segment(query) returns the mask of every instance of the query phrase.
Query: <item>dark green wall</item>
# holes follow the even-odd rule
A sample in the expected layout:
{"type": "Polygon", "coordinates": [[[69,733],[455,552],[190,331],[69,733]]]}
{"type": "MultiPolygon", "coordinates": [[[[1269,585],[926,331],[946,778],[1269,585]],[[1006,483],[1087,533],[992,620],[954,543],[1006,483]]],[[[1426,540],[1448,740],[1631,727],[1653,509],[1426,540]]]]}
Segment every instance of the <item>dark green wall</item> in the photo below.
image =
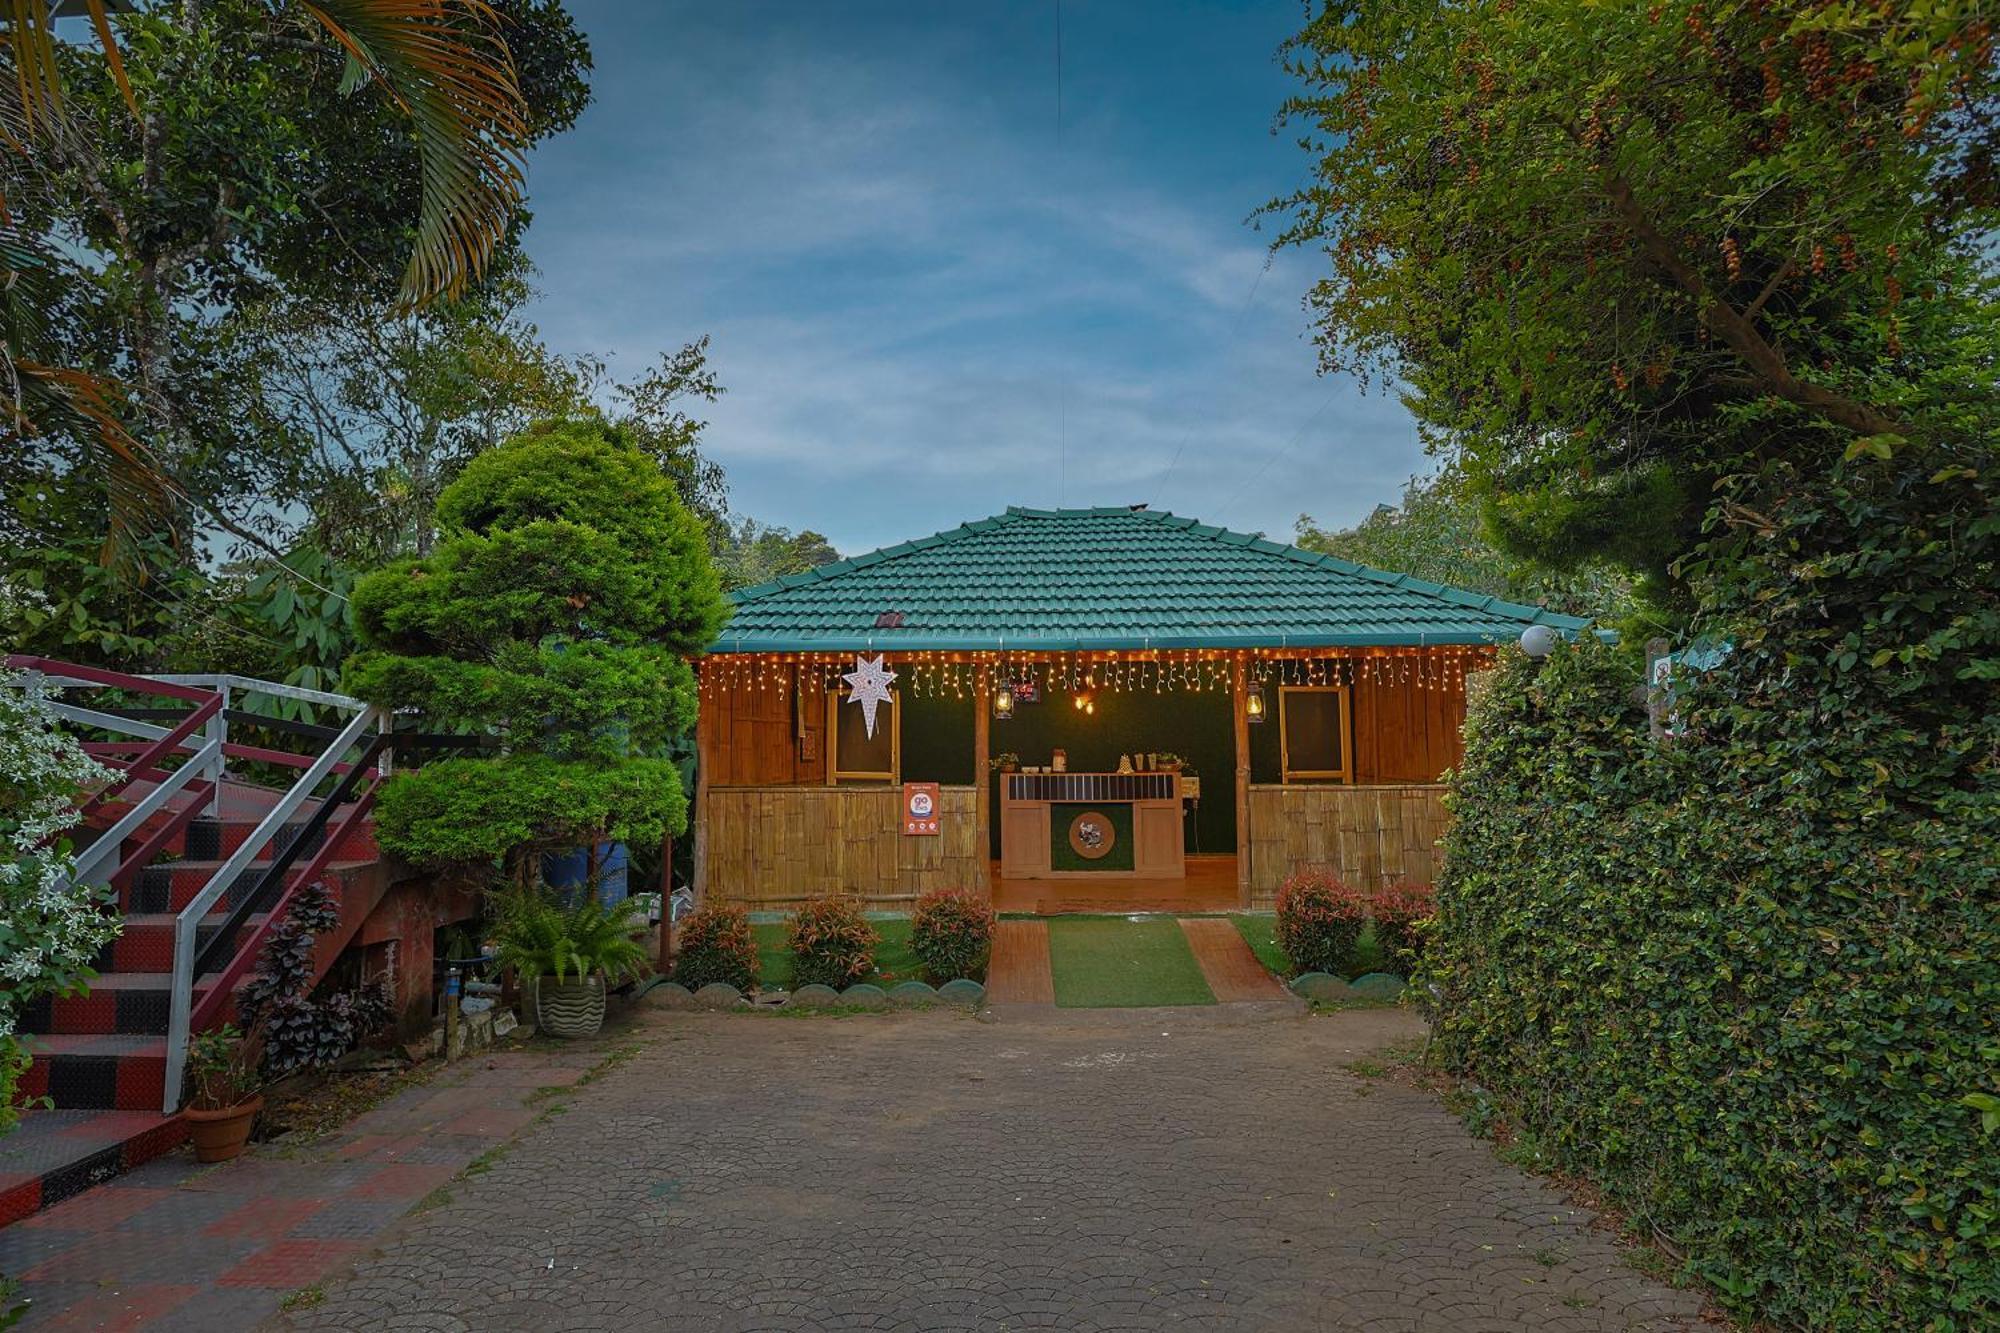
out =
{"type": "MultiPolygon", "coordinates": [[[[1015,752],[1024,765],[1048,765],[1053,748],[1065,748],[1069,771],[1116,771],[1120,754],[1168,751],[1181,755],[1202,778],[1203,798],[1194,819],[1184,820],[1187,851],[1198,849],[1207,853],[1235,852],[1234,748],[1229,695],[1226,691],[1153,693],[1100,690],[1093,695],[1097,710],[1090,716],[1077,711],[1066,693],[1051,692],[1044,703],[1018,705],[1012,720],[993,719],[990,734],[991,753],[1015,752]]],[[[994,854],[998,855],[998,793],[995,789],[994,854]]],[[[906,766],[909,734],[905,731],[906,766]]]]}
{"type": "Polygon", "coordinates": [[[901,770],[905,782],[935,782],[947,785],[970,785],[975,784],[973,706],[971,697],[917,697],[904,691],[899,697],[904,709],[901,733],[901,770]]]}
{"type": "MultiPolygon", "coordinates": [[[[1167,751],[1181,754],[1201,777],[1205,794],[1194,818],[1183,821],[1188,852],[1231,853],[1235,850],[1234,751],[1229,695],[1225,692],[1159,694],[1102,690],[1095,693],[1096,713],[1086,716],[1073,707],[1069,695],[1055,692],[1045,703],[1018,705],[1012,720],[992,719],[990,730],[991,753],[1015,752],[1024,764],[1048,765],[1053,748],[1065,748],[1070,771],[1115,771],[1120,754],[1167,751]]],[[[972,698],[923,697],[904,692],[901,736],[903,780],[968,786],[974,783],[972,698]]],[[[1257,744],[1267,733],[1271,781],[1278,765],[1274,724],[1252,729],[1253,761],[1257,744]]],[[[992,816],[993,855],[998,856],[997,783],[992,816]]]]}

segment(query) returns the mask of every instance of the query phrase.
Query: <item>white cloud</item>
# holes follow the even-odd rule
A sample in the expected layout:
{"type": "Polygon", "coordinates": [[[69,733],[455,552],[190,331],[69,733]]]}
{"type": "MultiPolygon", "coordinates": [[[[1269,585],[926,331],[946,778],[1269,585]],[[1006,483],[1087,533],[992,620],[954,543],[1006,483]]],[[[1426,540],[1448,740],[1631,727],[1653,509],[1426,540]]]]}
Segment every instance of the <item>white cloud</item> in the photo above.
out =
{"type": "Polygon", "coordinates": [[[710,449],[729,470],[736,506],[767,521],[822,530],[844,549],[863,549],[1017,504],[1149,503],[1282,535],[1302,508],[1333,522],[1358,520],[1422,464],[1411,421],[1397,401],[1318,380],[1300,296],[1315,274],[1314,256],[1288,252],[1271,259],[1243,215],[1287,184],[1290,160],[1242,190],[1189,189],[1189,178],[1136,168],[1115,137],[1146,128],[1112,117],[1069,138],[1061,161],[1046,130],[1025,128],[1003,85],[964,87],[951,61],[794,40],[782,32],[698,40],[667,69],[646,67],[613,36],[596,22],[599,101],[578,131],[541,152],[530,176],[537,222],[529,240],[547,289],[535,317],[558,347],[604,352],[624,372],[705,331],[727,396],[711,412],[710,449]]]}

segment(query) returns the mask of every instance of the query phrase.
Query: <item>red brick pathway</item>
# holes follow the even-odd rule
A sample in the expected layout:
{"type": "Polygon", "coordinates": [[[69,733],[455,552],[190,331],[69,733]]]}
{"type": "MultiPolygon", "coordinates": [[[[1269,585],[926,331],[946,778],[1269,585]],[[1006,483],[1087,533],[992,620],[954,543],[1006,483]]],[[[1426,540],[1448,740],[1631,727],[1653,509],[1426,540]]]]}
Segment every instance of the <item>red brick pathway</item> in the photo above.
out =
{"type": "Polygon", "coordinates": [[[1210,987],[1218,1001],[1224,1003],[1278,1000],[1285,998],[1285,991],[1271,974],[1258,960],[1233,923],[1226,919],[1211,918],[1180,918],[1180,925],[1210,987]]]}
{"type": "Polygon", "coordinates": [[[295,1146],[280,1140],[255,1146],[235,1162],[204,1168],[183,1148],[8,1227],[0,1227],[0,1272],[22,1279],[22,1295],[34,1302],[22,1331],[147,1329],[147,1333],[243,1331],[276,1314],[286,1295],[331,1278],[373,1250],[421,1198],[450,1181],[468,1164],[530,1124],[540,1106],[531,1102],[539,1088],[572,1085],[605,1056],[607,1041],[536,1044],[474,1057],[397,1093],[335,1133],[295,1146]]]}
{"type": "Polygon", "coordinates": [[[996,924],[986,986],[987,1003],[1055,1004],[1047,922],[1042,920],[1003,920],[996,924]]]}

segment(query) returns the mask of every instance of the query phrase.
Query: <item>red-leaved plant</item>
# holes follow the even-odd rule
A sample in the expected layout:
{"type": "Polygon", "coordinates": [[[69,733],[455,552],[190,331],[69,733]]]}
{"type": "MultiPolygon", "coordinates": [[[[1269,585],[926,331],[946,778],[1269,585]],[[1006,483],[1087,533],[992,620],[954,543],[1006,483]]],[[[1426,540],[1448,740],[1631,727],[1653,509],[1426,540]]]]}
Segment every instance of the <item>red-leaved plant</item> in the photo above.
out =
{"type": "Polygon", "coordinates": [[[911,946],[932,982],[938,985],[957,978],[984,979],[996,916],[988,903],[966,891],[939,889],[924,894],[917,903],[912,923],[911,946]]]}
{"type": "Polygon", "coordinates": [[[1317,971],[1346,977],[1354,971],[1357,942],[1368,919],[1368,904],[1364,896],[1329,872],[1321,869],[1305,869],[1292,873],[1282,884],[1276,906],[1278,940],[1297,973],[1317,971]]]}
{"type": "Polygon", "coordinates": [[[1407,979],[1411,977],[1422,956],[1436,910],[1434,889],[1429,885],[1399,883],[1382,890],[1374,899],[1372,912],[1375,925],[1375,938],[1389,970],[1407,979]]]}
{"type": "Polygon", "coordinates": [[[692,991],[710,983],[725,983],[747,992],[756,985],[758,953],[746,911],[741,906],[719,905],[700,908],[675,925],[677,950],[672,979],[692,991]]]}
{"type": "Polygon", "coordinates": [[[820,984],[838,989],[853,984],[872,972],[877,936],[854,899],[827,897],[807,902],[797,910],[790,922],[789,942],[793,960],[793,986],[820,984]]]}

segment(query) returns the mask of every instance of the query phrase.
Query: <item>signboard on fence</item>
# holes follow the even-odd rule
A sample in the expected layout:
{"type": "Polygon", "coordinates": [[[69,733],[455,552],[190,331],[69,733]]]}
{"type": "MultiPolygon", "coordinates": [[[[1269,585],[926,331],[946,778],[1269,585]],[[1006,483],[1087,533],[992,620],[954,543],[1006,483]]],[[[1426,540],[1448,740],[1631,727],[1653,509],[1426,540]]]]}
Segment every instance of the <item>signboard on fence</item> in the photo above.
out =
{"type": "Polygon", "coordinates": [[[940,833],[939,805],[940,797],[940,783],[906,783],[902,785],[903,803],[903,834],[907,836],[934,836],[940,833]]]}

